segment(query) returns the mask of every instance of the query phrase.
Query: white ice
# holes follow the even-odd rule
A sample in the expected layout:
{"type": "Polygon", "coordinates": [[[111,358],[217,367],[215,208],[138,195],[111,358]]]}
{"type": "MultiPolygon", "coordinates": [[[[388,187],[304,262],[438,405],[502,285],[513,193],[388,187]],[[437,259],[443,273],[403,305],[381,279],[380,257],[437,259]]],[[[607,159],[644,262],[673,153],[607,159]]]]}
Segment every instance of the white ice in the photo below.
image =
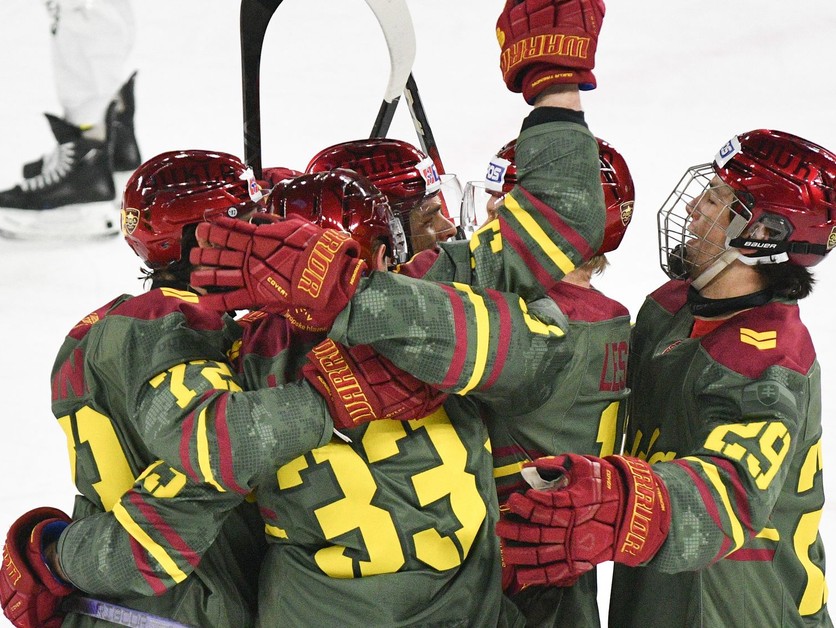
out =
{"type": "MultiPolygon", "coordinates": [[[[598,287],[636,312],[646,294],[665,280],[658,266],[655,213],[688,165],[708,162],[731,135],[760,127],[791,132],[836,150],[834,63],[836,59],[836,4],[831,0],[730,0],[612,2],[601,33],[596,74],[600,87],[583,98],[591,130],[621,150],[630,165],[638,193],[634,223],[598,287]]],[[[23,242],[0,240],[0,313],[2,317],[0,379],[0,535],[25,510],[46,504],[70,510],[73,492],[63,435],[50,412],[49,376],[53,358],[67,331],[82,317],[121,292],[139,293],[139,260],[119,238],[95,242],[23,242]]],[[[386,85],[388,58],[376,22],[362,0],[286,0],[268,31],[262,68],[263,163],[302,168],[317,150],[336,141],[360,138],[369,132],[386,85]]],[[[133,65],[138,68],[136,124],[145,157],[170,149],[203,148],[243,153],[238,20],[238,3],[233,0],[146,0],[135,3],[138,36],[133,65]]],[[[466,180],[482,178],[488,157],[515,134],[528,108],[519,96],[506,92],[499,75],[494,25],[502,0],[409,0],[419,41],[415,74],[447,170],[466,180]]],[[[42,3],[31,0],[3,0],[0,4],[0,190],[15,184],[21,165],[53,147],[42,111],[60,113],[54,93],[48,53],[48,23],[42,3]]],[[[836,269],[831,259],[817,267],[818,281],[814,295],[802,302],[802,314],[812,333],[824,375],[823,408],[825,469],[834,460],[836,397],[836,327],[832,322],[836,269]]],[[[831,483],[821,527],[830,557],[836,556],[836,513],[831,483]]],[[[397,114],[390,136],[416,141],[404,108],[397,114]]],[[[601,600],[606,601],[608,569],[603,569],[601,600]]]]}

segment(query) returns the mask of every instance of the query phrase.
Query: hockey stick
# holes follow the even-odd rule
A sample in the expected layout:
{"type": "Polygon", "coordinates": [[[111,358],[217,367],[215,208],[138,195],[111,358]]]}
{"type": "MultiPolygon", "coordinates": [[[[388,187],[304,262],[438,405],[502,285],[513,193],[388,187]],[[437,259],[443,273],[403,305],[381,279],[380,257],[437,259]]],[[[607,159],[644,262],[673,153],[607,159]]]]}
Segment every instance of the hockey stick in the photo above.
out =
{"type": "Polygon", "coordinates": [[[405,0],[365,0],[374,14],[382,30],[389,54],[390,64],[390,72],[385,94],[371,132],[370,137],[385,137],[387,133],[414,62],[416,47],[414,27],[405,0]]]}
{"type": "Polygon", "coordinates": [[[244,162],[252,168],[256,178],[260,179],[262,174],[260,99],[260,67],[263,44],[266,31],[272,17],[282,0],[241,0],[240,13],[240,35],[242,75],[244,149],[244,162]]]}
{"type": "Polygon", "coordinates": [[[440,154],[423,105],[414,76],[411,72],[406,83],[405,93],[407,100],[407,104],[409,108],[422,150],[431,158],[435,164],[439,174],[443,174],[446,172],[440,158],[440,154]]]}
{"type": "Polygon", "coordinates": [[[62,610],[67,613],[74,613],[108,621],[114,624],[129,627],[154,628],[192,628],[188,625],[164,617],[99,600],[83,596],[74,595],[65,599],[62,604],[62,610]]]}
{"type": "MultiPolygon", "coordinates": [[[[389,53],[391,66],[389,82],[386,93],[370,136],[375,137],[385,137],[397,107],[400,93],[404,92],[421,148],[433,161],[440,176],[446,174],[434,136],[422,102],[414,76],[411,71],[415,56],[415,34],[411,16],[404,0],[366,0],[381,26],[389,53]]],[[[449,218],[449,208],[444,200],[444,212],[449,218]]]]}

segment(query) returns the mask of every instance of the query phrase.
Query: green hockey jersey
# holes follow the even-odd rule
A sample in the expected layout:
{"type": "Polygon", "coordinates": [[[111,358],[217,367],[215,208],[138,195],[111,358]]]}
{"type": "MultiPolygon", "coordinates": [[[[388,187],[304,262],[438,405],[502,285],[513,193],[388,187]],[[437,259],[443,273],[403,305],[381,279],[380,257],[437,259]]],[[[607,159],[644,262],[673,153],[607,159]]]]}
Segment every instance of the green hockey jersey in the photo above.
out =
{"type": "MultiPolygon", "coordinates": [[[[74,522],[62,535],[57,548],[62,566],[75,586],[114,602],[195,625],[253,626],[255,620],[256,574],[264,550],[258,513],[244,499],[246,492],[219,496],[227,514],[204,539],[204,546],[185,543],[189,535],[173,534],[164,521],[168,497],[187,494],[192,490],[183,473],[160,460],[179,447],[178,467],[203,464],[200,442],[189,442],[190,435],[209,431],[181,429],[194,421],[199,400],[205,413],[214,404],[217,418],[227,414],[228,395],[240,389],[227,363],[227,353],[240,337],[240,329],[230,318],[212,313],[197,305],[196,294],[164,288],[135,297],[124,295],[84,318],[69,334],[56,359],[52,375],[52,409],[67,438],[72,477],[80,493],[73,516],[74,522]],[[181,570],[162,547],[191,565],[188,571],[181,570]],[[142,413],[141,400],[156,406],[154,411],[142,413]],[[130,489],[136,481],[145,489],[143,496],[130,489]],[[173,397],[183,403],[166,403],[162,396],[173,397]],[[169,591],[173,581],[183,585],[169,591]],[[148,521],[150,533],[141,528],[148,521]]],[[[319,406],[319,428],[289,432],[283,427],[261,433],[271,443],[270,458],[280,449],[290,457],[324,442],[323,433],[332,429],[318,394],[309,390],[314,407],[319,406]]],[[[274,402],[264,392],[261,398],[240,399],[242,413],[268,412],[274,402]]],[[[69,615],[67,625],[86,625],[94,620],[69,615]]]]}
{"type": "Polygon", "coordinates": [[[637,318],[630,360],[631,401],[624,453],[648,460],[669,489],[672,520],[669,535],[657,555],[644,568],[615,567],[610,613],[610,626],[832,626],[827,610],[823,544],[818,531],[824,499],[822,479],[820,372],[811,340],[796,303],[776,301],[738,313],[707,333],[693,332],[694,318],[686,304],[688,282],[672,280],[648,297],[637,318]]]}

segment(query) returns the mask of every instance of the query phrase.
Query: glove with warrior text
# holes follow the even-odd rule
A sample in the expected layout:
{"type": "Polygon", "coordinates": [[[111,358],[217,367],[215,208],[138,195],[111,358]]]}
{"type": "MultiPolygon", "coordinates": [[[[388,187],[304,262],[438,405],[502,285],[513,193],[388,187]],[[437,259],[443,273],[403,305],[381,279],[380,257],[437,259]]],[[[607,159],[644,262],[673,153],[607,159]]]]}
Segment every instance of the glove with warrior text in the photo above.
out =
{"type": "Polygon", "coordinates": [[[3,564],[0,576],[0,601],[5,616],[18,628],[56,628],[61,625],[63,615],[59,608],[62,599],[72,593],[75,589],[55,576],[47,565],[43,552],[44,547],[58,538],[61,532],[71,521],[66,514],[56,508],[42,507],[30,511],[17,519],[10,528],[3,550],[3,564]]]}
{"type": "Polygon", "coordinates": [[[378,419],[410,420],[424,418],[441,405],[448,396],[404,371],[366,345],[360,345],[347,349],[329,338],[314,347],[307,355],[308,361],[302,368],[302,375],[325,399],[335,426],[339,429],[351,428],[378,419]]]}
{"type": "Polygon", "coordinates": [[[258,225],[220,216],[212,222],[199,224],[196,233],[199,242],[216,248],[193,248],[190,254],[190,262],[199,267],[191,273],[191,286],[227,288],[224,292],[215,292],[201,297],[201,304],[222,311],[260,308],[284,315],[295,327],[314,332],[327,331],[353,295],[366,266],[360,255],[360,247],[347,232],[321,228],[301,218],[291,217],[279,222],[258,225]]]}
{"type": "Polygon", "coordinates": [[[597,84],[593,72],[598,36],[605,12],[604,0],[507,0],[504,8],[498,19],[496,33],[501,49],[500,66],[505,83],[512,92],[521,92],[528,103],[533,104],[539,94],[548,87],[558,84],[577,84],[581,90],[594,89],[597,84]]]}
{"type": "Polygon", "coordinates": [[[671,517],[667,487],[646,462],[627,456],[610,456],[603,458],[565,453],[561,456],[541,458],[525,465],[536,470],[539,480],[549,487],[512,494],[507,501],[507,508],[497,525],[497,533],[504,542],[503,561],[515,567],[515,578],[520,585],[542,585],[565,586],[599,563],[610,560],[630,566],[637,566],[651,559],[667,537],[671,517]]]}

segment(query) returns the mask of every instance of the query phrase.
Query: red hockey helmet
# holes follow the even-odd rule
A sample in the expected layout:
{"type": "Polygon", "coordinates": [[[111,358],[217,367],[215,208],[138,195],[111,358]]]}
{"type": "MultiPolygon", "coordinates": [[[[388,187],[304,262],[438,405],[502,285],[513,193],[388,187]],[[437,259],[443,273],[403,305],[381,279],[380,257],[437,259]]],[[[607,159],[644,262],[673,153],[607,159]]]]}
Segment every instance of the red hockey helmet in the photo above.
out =
{"type": "Polygon", "coordinates": [[[600,173],[606,208],[606,220],[603,241],[596,254],[601,255],[617,249],[621,242],[632,219],[635,196],[635,190],[632,177],[626,162],[622,155],[612,146],[600,138],[596,138],[598,143],[600,164],[600,173]]]}
{"type": "Polygon", "coordinates": [[[302,175],[305,173],[286,167],[272,167],[268,168],[264,168],[262,172],[262,179],[271,187],[287,179],[291,179],[302,175]]]}
{"type": "Polygon", "coordinates": [[[251,170],[237,158],[227,153],[198,150],[182,150],[162,153],[145,162],[135,171],[127,182],[122,201],[122,232],[129,245],[150,269],[158,269],[180,260],[182,253],[183,227],[217,216],[244,217],[255,211],[266,212],[266,206],[262,200],[262,191],[251,170]]]}
{"type": "Polygon", "coordinates": [[[373,253],[379,243],[385,243],[387,253],[397,264],[406,260],[406,244],[404,232],[399,219],[394,216],[385,195],[367,179],[351,170],[335,169],[329,171],[312,173],[279,182],[272,190],[269,201],[274,213],[280,216],[298,215],[324,228],[331,228],[346,231],[360,244],[363,258],[373,267],[373,253]]]}
{"type": "Polygon", "coordinates": [[[393,212],[400,216],[410,211],[425,198],[436,194],[441,188],[441,180],[432,159],[410,144],[401,140],[385,138],[372,138],[340,143],[320,151],[308,164],[307,172],[311,173],[341,168],[353,170],[369,179],[376,187],[386,195],[393,212]]]}
{"type": "MultiPolygon", "coordinates": [[[[626,162],[621,154],[606,141],[596,138],[599,150],[600,175],[606,206],[606,220],[603,242],[595,255],[601,255],[614,250],[620,245],[632,217],[635,194],[633,180],[626,162]]],[[[515,154],[516,140],[511,140],[503,146],[491,160],[486,173],[484,187],[487,192],[494,195],[503,195],[509,193],[518,182],[515,154]]],[[[485,217],[477,218],[476,222],[481,223],[485,217]]],[[[481,216],[481,209],[475,212],[481,216]]]]}
{"type": "Polygon", "coordinates": [[[807,267],[817,265],[836,245],[836,155],[821,146],[785,132],[759,129],[736,136],[720,149],[713,163],[713,170],[720,179],[734,191],[739,203],[733,209],[749,221],[739,237],[733,237],[729,242],[730,247],[756,250],[746,257],[760,257],[786,253],[792,263],[807,267]]]}

